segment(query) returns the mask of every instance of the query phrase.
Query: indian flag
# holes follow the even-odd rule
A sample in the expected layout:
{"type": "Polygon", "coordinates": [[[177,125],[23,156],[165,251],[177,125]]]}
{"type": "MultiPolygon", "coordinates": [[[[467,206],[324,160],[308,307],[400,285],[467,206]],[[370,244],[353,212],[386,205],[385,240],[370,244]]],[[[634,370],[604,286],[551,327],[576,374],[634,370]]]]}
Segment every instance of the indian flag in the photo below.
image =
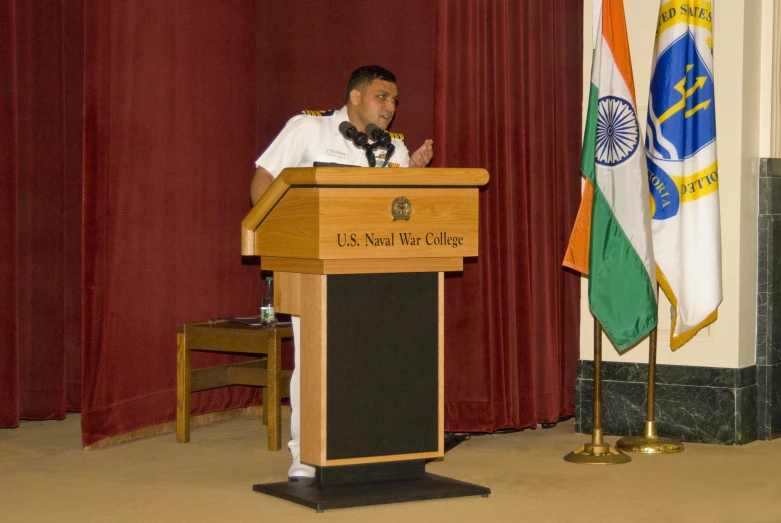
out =
{"type": "Polygon", "coordinates": [[[588,110],[581,160],[581,171],[586,180],[583,198],[563,264],[589,276],[588,292],[590,309],[618,350],[623,352],[637,343],[657,326],[656,282],[650,219],[650,202],[644,149],[639,132],[632,69],[622,0],[604,0],[598,26],[594,52],[588,110]]]}
{"type": "Polygon", "coordinates": [[[722,299],[719,194],[713,76],[713,9],[710,1],[673,2],[661,0],[658,19],[649,98],[646,134],[647,165],[652,199],[651,209],[653,240],[659,283],[672,305],[671,349],[675,350],[687,342],[701,329],[717,319],[717,309],[722,299]]]}

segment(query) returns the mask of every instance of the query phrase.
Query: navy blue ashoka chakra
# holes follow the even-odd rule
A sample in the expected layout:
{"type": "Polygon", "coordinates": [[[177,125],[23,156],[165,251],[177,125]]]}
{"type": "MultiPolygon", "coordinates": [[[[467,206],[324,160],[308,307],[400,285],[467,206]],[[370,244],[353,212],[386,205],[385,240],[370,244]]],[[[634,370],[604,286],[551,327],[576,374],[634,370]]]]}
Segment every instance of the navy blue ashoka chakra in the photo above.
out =
{"type": "Polygon", "coordinates": [[[614,166],[623,162],[633,154],[638,146],[640,137],[637,118],[632,105],[625,100],[614,96],[607,96],[599,99],[596,138],[596,162],[601,165],[614,166]]]}

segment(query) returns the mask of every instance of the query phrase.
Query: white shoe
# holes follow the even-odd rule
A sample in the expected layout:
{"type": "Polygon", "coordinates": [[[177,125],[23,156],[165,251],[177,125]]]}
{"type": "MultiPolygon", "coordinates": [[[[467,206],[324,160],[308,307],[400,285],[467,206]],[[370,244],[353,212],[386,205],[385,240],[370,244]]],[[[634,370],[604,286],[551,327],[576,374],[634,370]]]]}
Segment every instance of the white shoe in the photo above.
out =
{"type": "Polygon", "coordinates": [[[297,481],[301,479],[310,479],[315,477],[315,468],[311,466],[301,463],[300,458],[300,448],[297,441],[292,443],[288,444],[292,459],[292,464],[288,472],[288,477],[289,481],[297,481]]]}
{"type": "Polygon", "coordinates": [[[288,477],[289,481],[295,481],[314,478],[315,474],[315,468],[309,465],[303,464],[299,461],[294,461],[288,471],[288,477]]]}

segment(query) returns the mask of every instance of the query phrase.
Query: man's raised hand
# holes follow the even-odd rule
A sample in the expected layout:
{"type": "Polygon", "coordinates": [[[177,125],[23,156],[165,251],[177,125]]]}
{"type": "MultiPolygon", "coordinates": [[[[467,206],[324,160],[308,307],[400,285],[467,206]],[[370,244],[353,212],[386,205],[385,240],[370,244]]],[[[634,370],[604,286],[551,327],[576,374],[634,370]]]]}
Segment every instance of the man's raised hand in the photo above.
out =
{"type": "Polygon", "coordinates": [[[433,140],[427,139],[421,147],[410,156],[410,167],[425,167],[431,160],[433,156],[433,140]]]}

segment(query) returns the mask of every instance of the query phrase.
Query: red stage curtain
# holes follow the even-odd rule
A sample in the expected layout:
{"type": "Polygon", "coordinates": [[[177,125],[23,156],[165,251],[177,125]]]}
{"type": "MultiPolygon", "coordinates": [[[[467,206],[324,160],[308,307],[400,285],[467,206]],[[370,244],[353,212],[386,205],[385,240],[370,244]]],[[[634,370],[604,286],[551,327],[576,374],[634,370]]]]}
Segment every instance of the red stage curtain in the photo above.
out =
{"type": "MultiPolygon", "coordinates": [[[[175,418],[175,325],[180,322],[253,313],[258,305],[258,267],[241,264],[238,225],[249,207],[248,191],[253,161],[291,115],[303,109],[340,108],[348,76],[356,66],[375,62],[397,72],[401,96],[394,130],[405,134],[413,151],[426,137],[435,137],[435,166],[485,166],[493,177],[481,197],[481,254],[462,274],[447,276],[446,429],[488,431],[506,427],[525,427],[573,413],[578,340],[579,279],[563,272],[560,263],[579,197],[578,159],[580,128],[582,6],[565,1],[440,0],[436,3],[365,1],[359,9],[338,0],[245,0],[233,2],[110,0],[34,2],[4,0],[0,9],[2,33],[0,89],[0,228],[0,310],[5,320],[0,327],[0,426],[15,426],[20,418],[62,418],[67,410],[83,409],[83,445],[175,418]]],[[[258,403],[257,390],[237,387],[195,394],[195,414],[258,403]]],[[[195,354],[194,367],[224,361],[221,357],[195,354]]]]}
{"type": "Polygon", "coordinates": [[[446,324],[445,425],[451,431],[492,431],[502,428],[525,428],[574,414],[574,391],[579,342],[579,278],[562,270],[561,262],[580,197],[579,160],[581,126],[582,3],[565,0],[492,1],[476,0],[438,0],[437,7],[434,92],[435,166],[487,168],[492,178],[480,198],[480,253],[476,263],[467,263],[462,276],[446,278],[446,324]]]}
{"type": "MultiPolygon", "coordinates": [[[[175,356],[177,323],[234,315],[248,315],[258,311],[258,267],[241,265],[239,224],[249,207],[249,188],[256,151],[257,19],[255,2],[125,1],[94,0],[85,3],[84,259],[84,336],[83,445],[88,445],[100,439],[172,420],[175,412],[175,356]]],[[[259,403],[257,388],[234,387],[195,394],[194,413],[259,403]]],[[[194,355],[193,366],[222,360],[199,353],[194,355]]]]}

